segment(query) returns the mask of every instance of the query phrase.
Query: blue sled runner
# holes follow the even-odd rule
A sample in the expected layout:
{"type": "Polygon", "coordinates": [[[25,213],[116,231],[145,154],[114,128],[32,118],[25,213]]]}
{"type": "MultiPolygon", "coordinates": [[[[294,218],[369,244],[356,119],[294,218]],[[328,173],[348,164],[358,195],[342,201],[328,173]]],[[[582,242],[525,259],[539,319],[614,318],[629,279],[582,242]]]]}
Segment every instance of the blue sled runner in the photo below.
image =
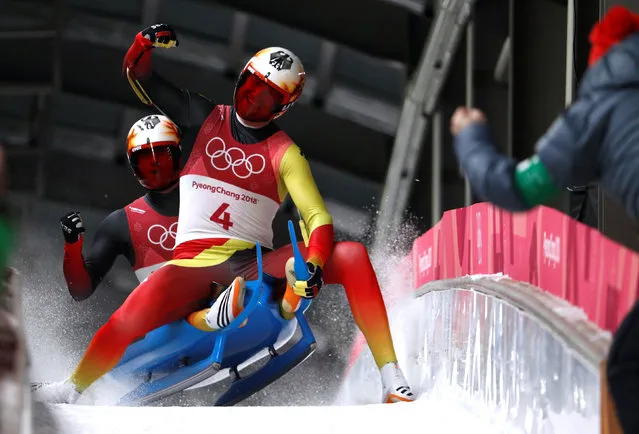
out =
{"type": "MultiPolygon", "coordinates": [[[[273,290],[279,281],[263,272],[261,246],[257,243],[258,279],[246,282],[245,309],[227,328],[213,332],[207,332],[196,329],[183,319],[158,328],[148,334],[141,340],[129,346],[121,361],[110,374],[111,378],[134,382],[136,387],[119,399],[118,405],[144,405],[179,392],[216,383],[225,377],[223,370],[235,379],[228,388],[215,402],[216,407],[234,405],[265,387],[305,360],[314,352],[316,345],[315,338],[304,315],[310,304],[310,299],[302,299],[302,304],[291,321],[283,319],[279,312],[279,301],[273,297],[273,290]],[[240,377],[240,370],[257,362],[268,357],[266,364],[248,376],[240,377]],[[279,353],[282,346],[292,339],[298,326],[301,332],[301,338],[285,352],[279,353]],[[246,318],[247,324],[239,328],[246,318]]],[[[297,245],[293,224],[289,220],[288,227],[294,253],[296,277],[301,280],[308,278],[308,271],[297,245]]]]}

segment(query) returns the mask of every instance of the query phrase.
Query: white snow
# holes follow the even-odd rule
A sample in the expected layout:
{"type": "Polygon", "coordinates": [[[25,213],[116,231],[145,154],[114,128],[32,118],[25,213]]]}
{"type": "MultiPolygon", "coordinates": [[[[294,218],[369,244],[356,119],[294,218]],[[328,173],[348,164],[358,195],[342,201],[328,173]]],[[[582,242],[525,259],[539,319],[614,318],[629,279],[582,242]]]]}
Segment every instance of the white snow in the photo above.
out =
{"type": "Polygon", "coordinates": [[[67,434],[136,434],[151,433],[156,434],[184,432],[228,432],[227,430],[265,434],[273,433],[281,434],[284,430],[299,431],[305,434],[353,433],[432,432],[487,434],[496,434],[508,431],[500,431],[487,415],[475,414],[453,402],[421,400],[413,403],[386,405],[306,407],[223,407],[219,408],[199,407],[148,407],[142,408],[120,407],[98,407],[74,405],[57,405],[52,407],[59,425],[59,432],[67,434]]]}

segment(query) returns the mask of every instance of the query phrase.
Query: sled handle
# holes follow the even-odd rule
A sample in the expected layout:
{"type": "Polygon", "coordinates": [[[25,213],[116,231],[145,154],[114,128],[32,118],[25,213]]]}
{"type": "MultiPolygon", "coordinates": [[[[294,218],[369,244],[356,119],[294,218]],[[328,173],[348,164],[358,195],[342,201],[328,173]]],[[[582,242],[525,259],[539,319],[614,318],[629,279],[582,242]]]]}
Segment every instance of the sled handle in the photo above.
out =
{"type": "Polygon", "coordinates": [[[263,280],[263,264],[262,253],[261,244],[257,241],[256,246],[257,265],[258,271],[258,287],[261,288],[263,280]]]}
{"type": "Polygon", "coordinates": [[[294,268],[296,276],[298,280],[307,280],[310,278],[310,274],[306,265],[306,262],[300,251],[297,240],[293,223],[290,219],[288,222],[289,237],[290,236],[294,260],[294,268]]]}

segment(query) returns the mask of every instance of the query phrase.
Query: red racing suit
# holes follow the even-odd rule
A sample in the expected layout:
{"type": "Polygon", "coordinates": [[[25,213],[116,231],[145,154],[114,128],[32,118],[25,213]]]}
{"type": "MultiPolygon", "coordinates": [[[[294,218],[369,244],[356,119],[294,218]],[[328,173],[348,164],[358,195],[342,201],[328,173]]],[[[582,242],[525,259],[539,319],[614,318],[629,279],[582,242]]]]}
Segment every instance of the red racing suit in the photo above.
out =
{"type": "MultiPolygon", "coordinates": [[[[365,336],[379,366],[396,360],[383,298],[365,247],[357,243],[339,243],[332,256],[334,242],[332,221],[313,179],[308,162],[297,145],[273,123],[259,129],[246,128],[239,122],[232,106],[212,104],[203,96],[178,88],[150,71],[150,42],[139,34],[124,60],[136,78],[129,82],[143,102],[154,106],[180,127],[183,165],[180,182],[180,208],[176,247],[173,259],[151,275],[137,287],[103,327],[96,334],[71,378],[78,390],[82,391],[115,366],[130,343],[154,329],[206,307],[211,297],[210,282],[228,285],[239,274],[252,281],[256,276],[255,245],[258,240],[264,248],[272,248],[272,221],[283,199],[290,194],[308,229],[308,246],[300,245],[307,261],[324,269],[325,283],[341,283],[345,287],[355,320],[365,336]]],[[[286,259],[292,256],[290,245],[264,254],[264,271],[276,277],[284,277],[286,259]]]]}

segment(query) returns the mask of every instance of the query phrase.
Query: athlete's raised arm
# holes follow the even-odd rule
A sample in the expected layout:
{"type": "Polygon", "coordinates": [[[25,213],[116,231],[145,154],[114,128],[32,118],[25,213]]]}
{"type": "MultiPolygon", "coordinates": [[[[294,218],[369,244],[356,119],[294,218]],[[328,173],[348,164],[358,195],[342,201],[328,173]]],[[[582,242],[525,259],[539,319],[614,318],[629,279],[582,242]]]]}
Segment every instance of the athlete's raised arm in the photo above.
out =
{"type": "Polygon", "coordinates": [[[124,209],[119,209],[107,216],[98,227],[92,242],[83,256],[83,234],[85,230],[80,214],[76,212],[68,212],[61,220],[61,227],[65,239],[64,250],[63,271],[70,295],[77,301],[81,301],[91,296],[103,278],[111,268],[118,255],[124,255],[131,262],[133,258],[133,253],[126,216],[124,209]]]}
{"type": "Polygon", "coordinates": [[[169,48],[178,46],[177,33],[167,24],[156,24],[146,28],[137,34],[134,41],[126,54],[123,64],[123,72],[136,95],[145,105],[154,107],[178,125],[183,136],[190,127],[199,128],[215,105],[207,97],[179,87],[153,71],[151,55],[154,47],[169,48]]]}

